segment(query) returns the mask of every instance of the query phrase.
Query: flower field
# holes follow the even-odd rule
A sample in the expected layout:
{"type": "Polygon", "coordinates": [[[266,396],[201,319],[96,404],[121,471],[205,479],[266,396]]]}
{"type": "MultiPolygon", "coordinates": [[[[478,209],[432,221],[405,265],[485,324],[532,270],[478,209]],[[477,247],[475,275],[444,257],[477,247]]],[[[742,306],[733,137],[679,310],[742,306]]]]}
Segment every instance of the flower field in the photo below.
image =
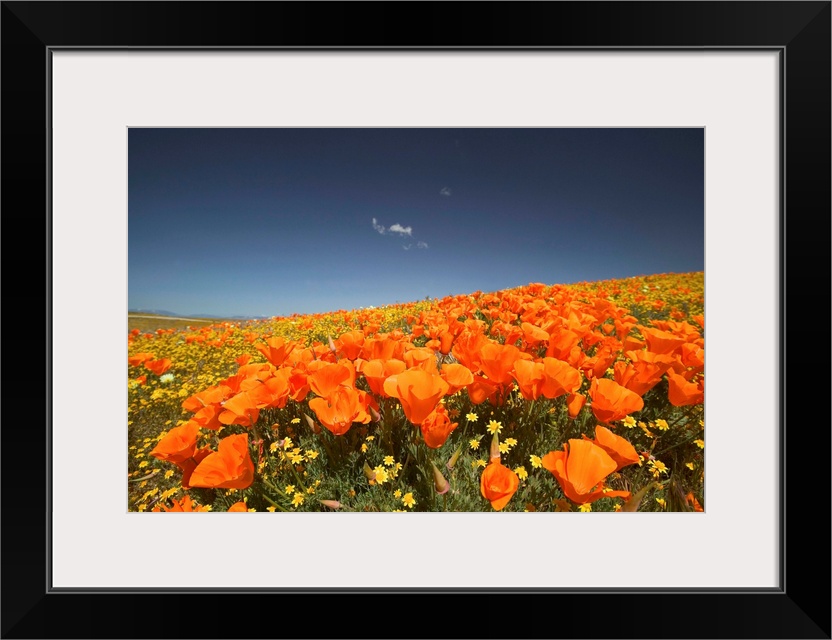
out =
{"type": "Polygon", "coordinates": [[[566,285],[535,284],[489,293],[481,292],[376,308],[175,329],[128,334],[128,510],[143,512],[202,511],[287,512],[568,511],[704,511],[704,275],[700,271],[566,285]]]}

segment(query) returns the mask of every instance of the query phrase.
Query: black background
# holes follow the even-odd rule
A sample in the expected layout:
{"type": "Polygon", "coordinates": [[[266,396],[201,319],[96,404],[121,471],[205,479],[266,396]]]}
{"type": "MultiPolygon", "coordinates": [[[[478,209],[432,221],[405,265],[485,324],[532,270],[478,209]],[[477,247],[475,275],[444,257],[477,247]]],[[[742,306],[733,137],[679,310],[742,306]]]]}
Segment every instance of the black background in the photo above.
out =
{"type": "MultiPolygon", "coordinates": [[[[604,638],[830,638],[830,322],[830,2],[421,2],[417,3],[169,2],[2,2],[2,201],[3,220],[2,301],[4,305],[2,355],[2,567],[2,638],[461,637],[604,638]],[[472,591],[212,592],[49,592],[47,562],[50,393],[49,235],[47,101],[49,47],[157,47],[531,47],[703,48],[767,47],[779,49],[786,83],[783,95],[783,214],[781,218],[781,380],[782,520],[781,588],[773,590],[717,591],[472,591]],[[797,383],[787,399],[786,380],[797,383]],[[787,301],[793,310],[785,327],[787,301]]],[[[406,571],[408,561],[419,561],[420,540],[408,541],[409,554],[392,567],[373,555],[373,542],[342,542],[334,535],[331,548],[315,550],[321,557],[344,552],[364,553],[369,571],[406,571]]],[[[644,541],[644,564],[662,572],[680,570],[679,558],[650,557],[650,541],[644,541]]],[[[756,492],[754,462],[737,450],[737,463],[748,467],[747,485],[734,488],[740,501],[744,492],[756,492]]],[[[520,531],[517,539],[498,542],[494,553],[510,559],[512,545],[523,544],[520,531]]],[[[691,562],[708,548],[686,550],[691,562]]],[[[615,531],[610,531],[610,553],[616,554],[615,531]]],[[[98,508],[92,495],[80,510],[98,508]]]]}

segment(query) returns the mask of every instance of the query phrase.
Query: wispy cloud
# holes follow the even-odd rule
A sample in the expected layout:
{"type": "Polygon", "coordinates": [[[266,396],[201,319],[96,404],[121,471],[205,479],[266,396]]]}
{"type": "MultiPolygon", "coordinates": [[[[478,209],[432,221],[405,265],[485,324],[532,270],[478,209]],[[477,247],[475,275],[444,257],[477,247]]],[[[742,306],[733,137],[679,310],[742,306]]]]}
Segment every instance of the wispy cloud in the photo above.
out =
{"type": "Polygon", "coordinates": [[[452,192],[450,188],[448,187],[444,187],[440,190],[440,194],[444,196],[451,196],[452,192]]]}
{"type": "Polygon", "coordinates": [[[412,237],[412,232],[413,230],[411,226],[404,226],[398,223],[396,223],[388,227],[379,224],[377,218],[372,218],[372,227],[380,234],[385,235],[389,233],[394,233],[403,236],[412,237]]]}
{"type": "MultiPolygon", "coordinates": [[[[380,224],[376,218],[372,218],[372,226],[375,231],[382,235],[394,234],[398,234],[399,236],[412,238],[413,234],[413,228],[410,226],[404,226],[398,223],[396,223],[388,227],[380,224]]],[[[414,247],[418,249],[428,249],[428,244],[423,241],[418,241],[415,245],[411,243],[402,246],[403,250],[407,251],[414,247]]]]}

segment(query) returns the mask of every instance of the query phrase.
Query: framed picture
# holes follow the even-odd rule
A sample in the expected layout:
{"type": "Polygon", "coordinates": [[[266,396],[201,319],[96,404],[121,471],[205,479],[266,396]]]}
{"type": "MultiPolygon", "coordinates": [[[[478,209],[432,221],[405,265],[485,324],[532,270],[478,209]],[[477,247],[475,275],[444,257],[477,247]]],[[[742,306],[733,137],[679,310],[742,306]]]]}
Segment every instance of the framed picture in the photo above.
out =
{"type": "MultiPolygon", "coordinates": [[[[830,229],[830,2],[473,3],[2,3],[4,200],[9,237],[34,240],[7,244],[6,307],[29,309],[23,327],[6,331],[6,424],[2,434],[3,578],[3,637],[231,637],[269,634],[341,636],[373,634],[364,599],[395,594],[409,632],[418,636],[457,635],[616,637],[830,637],[829,521],[814,489],[828,486],[830,433],[813,385],[786,405],[787,362],[794,382],[817,374],[816,340],[826,327],[807,330],[801,321],[818,303],[811,298],[787,326],[786,291],[799,301],[807,278],[826,296],[830,229]],[[333,515],[157,517],[125,512],[124,362],[127,259],[128,130],[140,127],[440,128],[697,127],[705,131],[705,316],[708,320],[707,507],[705,514],[600,514],[551,519],[562,514],[414,514],[403,517],[333,515]],[[427,611],[465,618],[446,595],[487,598],[453,633],[427,611]],[[94,613],[115,597],[128,626],[118,630],[94,613]],[[169,595],[188,596],[188,616],[173,615],[169,595]],[[370,24],[400,24],[405,13],[410,31],[378,31],[370,24]],[[28,324],[45,303],[43,331],[28,324]],[[334,627],[320,627],[320,612],[333,611],[334,627]],[[27,372],[46,363],[45,385],[27,372]],[[824,576],[805,583],[803,565],[824,576]],[[540,614],[552,610],[553,627],[540,614]],[[11,214],[27,202],[26,215],[11,214]]],[[[174,250],[160,256],[159,273],[176,268],[174,250]]],[[[387,232],[398,220],[373,220],[387,232]]]]}

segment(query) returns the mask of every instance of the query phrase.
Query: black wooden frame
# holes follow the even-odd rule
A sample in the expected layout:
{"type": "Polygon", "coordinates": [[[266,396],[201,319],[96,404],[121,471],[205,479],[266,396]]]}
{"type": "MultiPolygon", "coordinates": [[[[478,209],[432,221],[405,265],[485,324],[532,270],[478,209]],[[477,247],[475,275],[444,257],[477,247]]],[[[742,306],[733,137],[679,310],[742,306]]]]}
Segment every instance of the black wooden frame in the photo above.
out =
{"type": "Polygon", "coordinates": [[[2,205],[5,221],[2,285],[5,317],[2,454],[2,612],[2,638],[197,637],[413,637],[830,638],[830,430],[827,369],[830,274],[830,2],[376,2],[9,2],[2,2],[2,205]],[[779,590],[576,591],[344,590],[272,593],[211,590],[170,594],[148,591],[57,593],[49,587],[48,563],[50,431],[51,302],[49,167],[49,70],[52,50],[71,48],[123,49],[129,47],[212,49],[218,47],[324,48],[490,48],[767,49],[780,52],[782,85],[780,311],[781,473],[783,549],[779,590]],[[401,624],[385,629],[375,609],[389,607],[401,624]],[[795,293],[808,280],[817,297],[804,299],[795,293]],[[797,385],[786,404],[787,370],[797,385]],[[787,285],[791,284],[792,322],[787,325],[787,285]],[[122,626],[112,627],[114,610],[122,626]],[[45,381],[32,373],[46,370],[45,381]]]}

